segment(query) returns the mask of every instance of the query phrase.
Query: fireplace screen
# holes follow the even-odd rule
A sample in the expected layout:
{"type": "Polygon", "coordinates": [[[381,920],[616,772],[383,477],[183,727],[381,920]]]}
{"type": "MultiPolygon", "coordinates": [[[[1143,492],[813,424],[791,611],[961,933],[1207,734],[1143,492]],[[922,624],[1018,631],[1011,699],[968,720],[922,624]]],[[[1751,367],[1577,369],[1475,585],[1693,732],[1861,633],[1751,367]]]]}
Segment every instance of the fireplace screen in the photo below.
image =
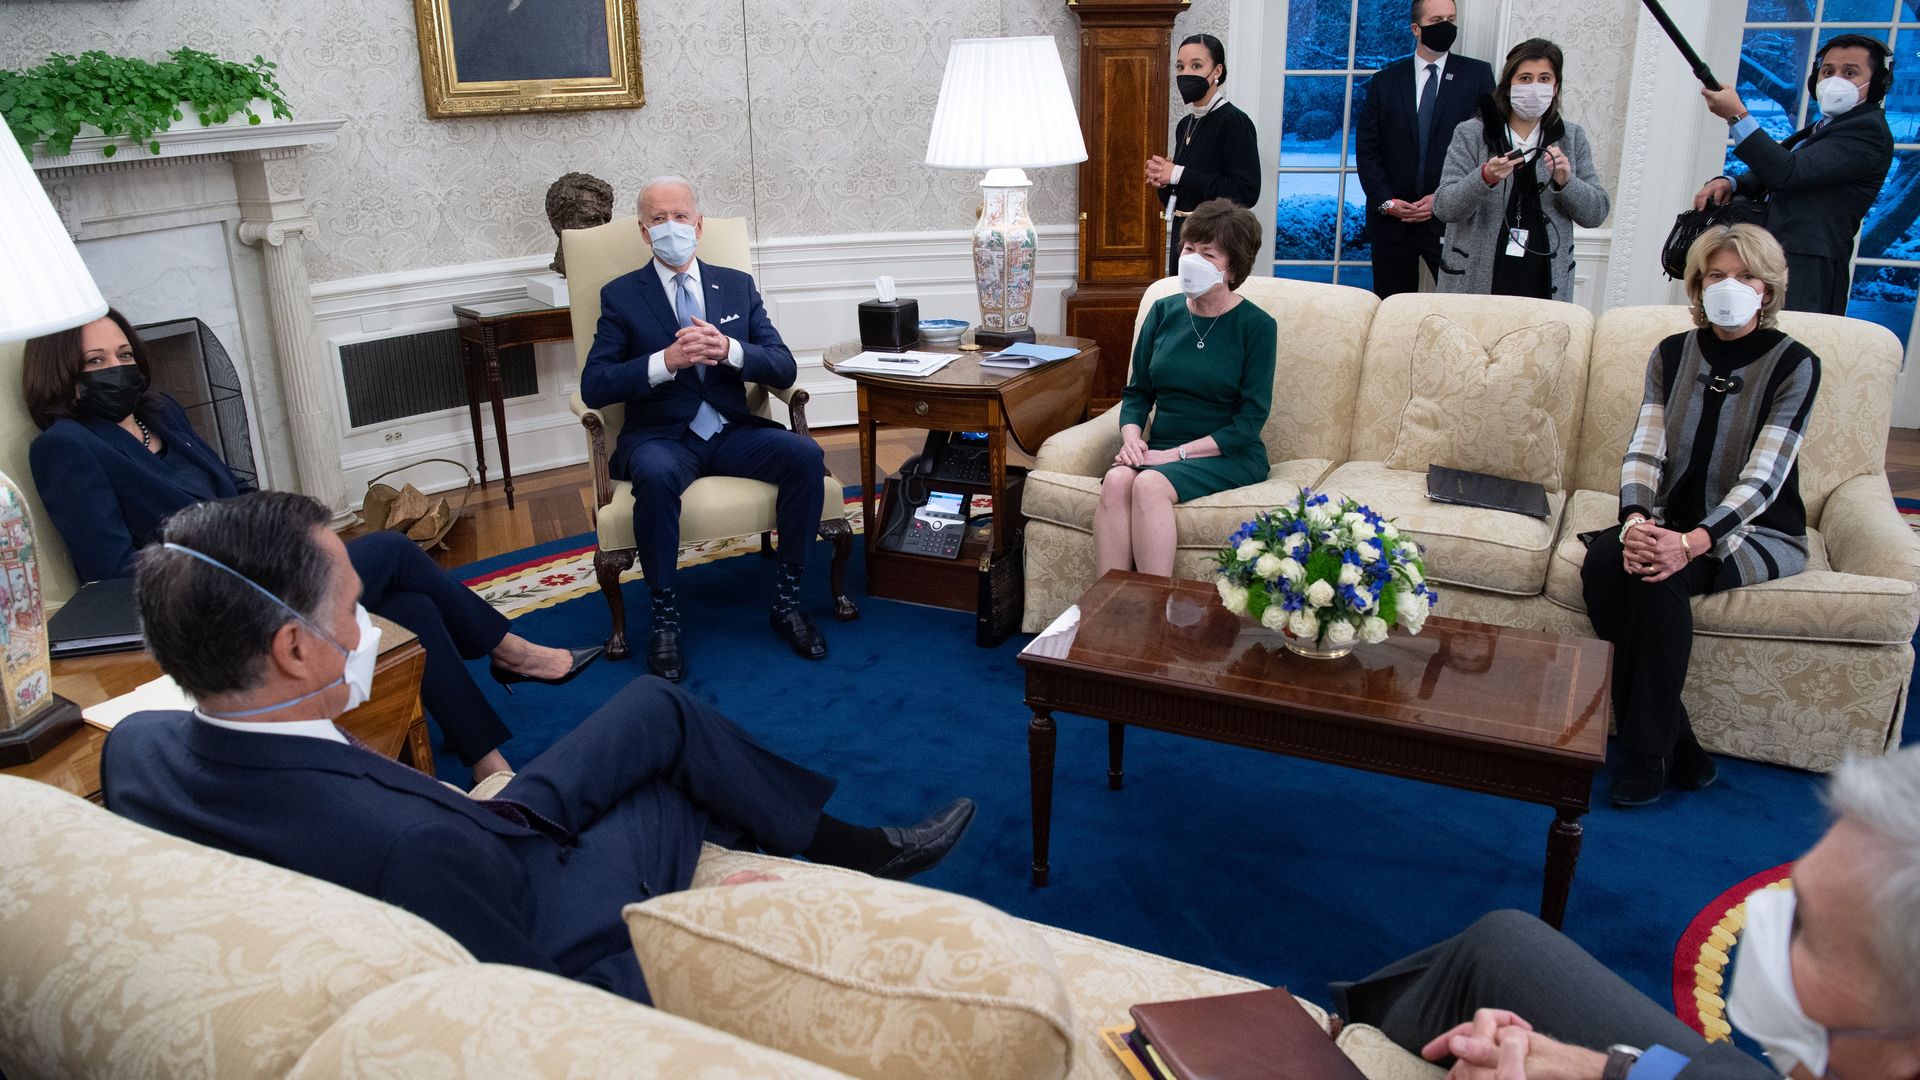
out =
{"type": "Polygon", "coordinates": [[[146,352],[152,386],[177,400],[199,436],[227,465],[244,487],[258,484],[241,381],[226,351],[210,328],[197,317],[137,326],[146,352]]]}

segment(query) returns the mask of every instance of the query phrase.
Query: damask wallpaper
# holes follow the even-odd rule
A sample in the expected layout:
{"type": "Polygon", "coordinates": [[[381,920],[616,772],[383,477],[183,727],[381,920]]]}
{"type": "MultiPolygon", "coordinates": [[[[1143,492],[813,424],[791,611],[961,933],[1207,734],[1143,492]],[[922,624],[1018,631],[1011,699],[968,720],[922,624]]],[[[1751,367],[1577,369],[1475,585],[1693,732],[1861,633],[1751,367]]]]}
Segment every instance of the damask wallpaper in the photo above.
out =
{"type": "MultiPolygon", "coordinates": [[[[650,175],[677,171],[699,183],[707,212],[749,216],[758,238],[969,228],[979,177],[920,165],[950,39],[1038,33],[1057,38],[1071,87],[1076,77],[1077,21],[1061,0],[638,0],[646,105],[639,110],[434,120],[425,117],[411,2],[389,0],[0,0],[0,68],[28,67],[51,53],[97,49],[153,57],[184,44],[240,59],[259,53],[279,62],[281,79],[298,117],[349,119],[336,144],[309,156],[307,189],[319,229],[307,252],[315,282],[537,254],[553,247],[541,204],[547,183],[574,168],[608,179],[624,209],[650,175]]],[[[1076,203],[1073,168],[1035,170],[1034,218],[1042,225],[1069,223],[1076,203]]],[[[1228,0],[1195,0],[1175,26],[1175,37],[1202,30],[1226,36],[1228,0]]]]}

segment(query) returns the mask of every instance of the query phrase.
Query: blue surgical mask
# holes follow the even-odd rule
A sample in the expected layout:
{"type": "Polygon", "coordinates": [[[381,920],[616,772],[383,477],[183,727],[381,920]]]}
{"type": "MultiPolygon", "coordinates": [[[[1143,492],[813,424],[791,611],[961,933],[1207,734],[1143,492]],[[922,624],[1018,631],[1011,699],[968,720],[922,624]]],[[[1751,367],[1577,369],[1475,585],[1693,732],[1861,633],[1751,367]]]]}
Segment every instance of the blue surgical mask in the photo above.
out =
{"type": "Polygon", "coordinates": [[[349,698],[342,712],[350,711],[369,699],[372,681],[379,653],[378,644],[382,631],[372,624],[370,616],[363,606],[356,604],[355,617],[359,633],[358,643],[351,650],[342,645],[331,635],[270,591],[222,562],[196,550],[174,543],[164,543],[163,548],[185,554],[235,577],[286,611],[343,654],[345,663],[341,676],[314,690],[282,702],[236,711],[218,713],[202,708],[206,715],[221,719],[236,719],[278,711],[314,698],[344,683],[349,687],[349,698]]]}
{"type": "Polygon", "coordinates": [[[648,232],[655,256],[668,265],[676,268],[684,266],[694,257],[697,237],[693,225],[678,221],[666,221],[649,227],[648,232]]]}

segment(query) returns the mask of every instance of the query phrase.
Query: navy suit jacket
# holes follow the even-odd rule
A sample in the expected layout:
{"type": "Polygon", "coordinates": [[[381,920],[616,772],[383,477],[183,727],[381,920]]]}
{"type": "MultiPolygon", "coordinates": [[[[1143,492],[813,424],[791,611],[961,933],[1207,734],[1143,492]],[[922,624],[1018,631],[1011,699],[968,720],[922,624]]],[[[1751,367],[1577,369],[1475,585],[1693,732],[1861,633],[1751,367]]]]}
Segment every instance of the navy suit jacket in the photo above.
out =
{"type": "Polygon", "coordinates": [[[160,831],[325,880],[409,910],[441,928],[482,961],[513,964],[574,977],[639,1001],[648,999],[616,902],[561,871],[576,848],[529,827],[516,824],[423,774],[369,751],[319,738],[235,732],[207,724],[184,712],[149,712],[123,719],[105,742],[100,765],[107,809],[160,831]]]}
{"type": "Polygon", "coordinates": [[[1762,129],[1751,134],[1733,150],[1751,169],[1736,180],[1736,190],[1743,195],[1768,198],[1767,228],[1788,252],[1827,257],[1842,265],[1851,260],[1854,238],[1885,180],[1894,158],[1894,140],[1882,107],[1859,105],[1823,126],[1810,126],[1777,143],[1762,129]]]}
{"type": "MultiPolygon", "coordinates": [[[[90,417],[59,419],[34,439],[29,448],[30,468],[42,501],[66,545],[82,582],[132,575],[134,554],[149,542],[163,518],[204,498],[180,486],[170,466],[118,425],[90,417]]],[[[198,438],[178,403],[162,395],[160,407],[141,416],[172,454],[182,454],[210,477],[216,499],[239,495],[241,486],[222,460],[198,438]]]]}
{"type": "Polygon", "coordinates": [[[581,399],[591,408],[625,403],[625,421],[609,466],[614,479],[626,479],[626,451],[633,445],[653,439],[683,437],[704,399],[732,425],[769,426],[774,422],[752,414],[746,402],[745,383],[754,382],[777,388],[791,387],[796,377],[795,359],[770,321],[750,274],[700,262],[706,321],[742,344],[743,364],[739,370],[724,362],[700,370],[688,367],[657,386],[649,383],[648,358],[672,343],[680,328],[672,305],[652,263],[609,282],[601,291],[601,314],[580,382],[581,399]]]}
{"type": "Polygon", "coordinates": [[[1491,67],[1484,61],[1455,54],[1449,56],[1441,72],[1424,171],[1419,168],[1415,64],[1418,57],[1410,55],[1381,68],[1369,81],[1355,121],[1357,168],[1367,201],[1369,235],[1376,239],[1398,240],[1409,226],[1377,208],[1388,199],[1415,201],[1437,190],[1455,127],[1476,115],[1478,98],[1496,89],[1491,67]]]}

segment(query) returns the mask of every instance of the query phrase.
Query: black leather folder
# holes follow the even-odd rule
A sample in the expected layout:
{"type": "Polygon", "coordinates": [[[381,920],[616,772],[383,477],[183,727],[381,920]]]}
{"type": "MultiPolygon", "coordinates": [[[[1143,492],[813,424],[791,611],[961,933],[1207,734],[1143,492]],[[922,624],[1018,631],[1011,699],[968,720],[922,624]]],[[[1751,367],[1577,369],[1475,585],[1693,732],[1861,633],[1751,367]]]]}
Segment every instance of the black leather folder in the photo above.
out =
{"type": "Polygon", "coordinates": [[[125,577],[87,583],[48,620],[50,654],[55,657],[81,656],[141,649],[143,642],[133,590],[134,578],[125,577]]]}
{"type": "Polygon", "coordinates": [[[1514,513],[1546,520],[1551,515],[1545,488],[1539,484],[1480,473],[1463,471],[1437,465],[1430,465],[1427,472],[1428,497],[1435,501],[1514,513]]]}

